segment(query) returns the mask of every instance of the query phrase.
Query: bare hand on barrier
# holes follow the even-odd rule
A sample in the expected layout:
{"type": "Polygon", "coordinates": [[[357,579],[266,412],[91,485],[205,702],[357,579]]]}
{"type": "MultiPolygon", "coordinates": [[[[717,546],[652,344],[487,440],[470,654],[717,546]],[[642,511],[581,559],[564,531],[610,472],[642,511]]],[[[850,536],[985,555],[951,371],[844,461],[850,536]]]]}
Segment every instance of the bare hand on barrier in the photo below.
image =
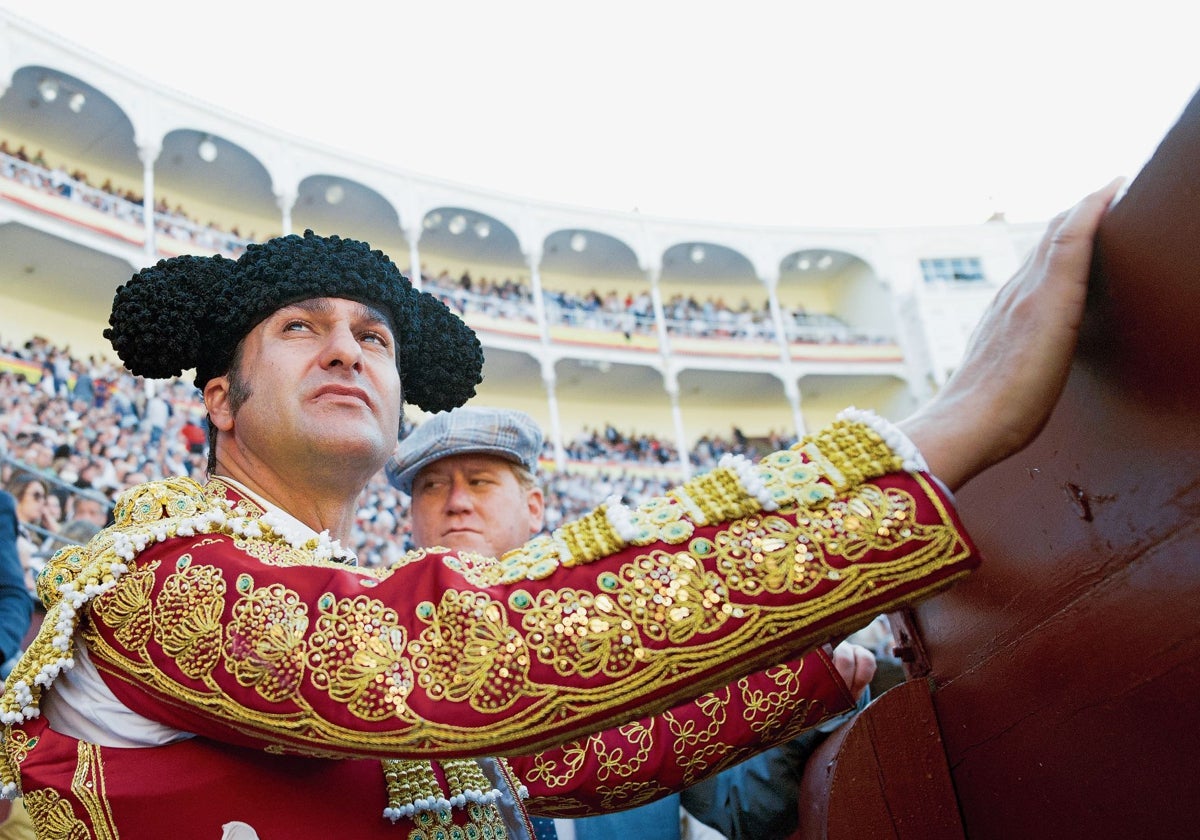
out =
{"type": "Polygon", "coordinates": [[[841,642],[832,650],[831,658],[836,669],[847,685],[855,701],[859,700],[875,675],[877,665],[874,654],[866,648],[849,642],[841,642]]]}
{"type": "Polygon", "coordinates": [[[974,332],[963,362],[941,391],[928,404],[900,425],[922,452],[932,472],[954,491],[974,476],[1026,446],[1043,427],[1065,385],[1082,320],[1095,233],[1122,182],[1119,178],[1051,221],[1042,239],[1023,266],[1000,290],[974,332]]]}

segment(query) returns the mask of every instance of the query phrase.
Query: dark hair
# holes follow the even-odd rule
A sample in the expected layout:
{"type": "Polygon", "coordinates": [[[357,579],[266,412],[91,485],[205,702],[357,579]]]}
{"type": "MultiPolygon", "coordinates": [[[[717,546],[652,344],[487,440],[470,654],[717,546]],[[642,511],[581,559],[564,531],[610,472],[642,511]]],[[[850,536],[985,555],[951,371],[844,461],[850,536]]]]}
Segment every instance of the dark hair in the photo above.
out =
{"type": "MultiPolygon", "coordinates": [[[[229,368],[226,374],[229,378],[229,391],[228,396],[230,409],[235,415],[252,393],[250,384],[243,375],[242,367],[244,342],[239,342],[232,357],[229,368]]],[[[209,417],[206,433],[208,448],[206,471],[211,476],[216,470],[216,446],[218,430],[209,417]]]]}
{"type": "Polygon", "coordinates": [[[14,498],[19,506],[28,487],[33,484],[40,484],[48,493],[49,487],[47,480],[35,474],[23,471],[18,471],[11,476],[5,484],[5,488],[14,498]]]}

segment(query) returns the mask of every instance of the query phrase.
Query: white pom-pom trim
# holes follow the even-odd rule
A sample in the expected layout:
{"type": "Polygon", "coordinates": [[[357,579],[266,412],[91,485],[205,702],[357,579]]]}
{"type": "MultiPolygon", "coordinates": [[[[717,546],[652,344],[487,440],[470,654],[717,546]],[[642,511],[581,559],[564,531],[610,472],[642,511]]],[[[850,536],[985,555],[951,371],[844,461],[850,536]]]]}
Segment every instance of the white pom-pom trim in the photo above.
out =
{"type": "MultiPolygon", "coordinates": [[[[78,577],[60,587],[61,600],[55,608],[57,612],[51,644],[60,654],[55,661],[43,665],[33,679],[34,686],[49,687],[61,673],[73,667],[72,644],[80,611],[91,600],[112,588],[129,568],[127,564],[150,545],[175,537],[190,537],[199,534],[220,532],[252,539],[260,539],[274,535],[298,550],[309,550],[319,560],[355,561],[354,554],[344,548],[325,531],[317,535],[315,548],[311,534],[288,517],[272,511],[259,518],[229,515],[220,509],[210,509],[191,518],[156,522],[146,532],[133,535],[120,531],[113,534],[112,552],[126,562],[110,563],[104,582],[78,577]]],[[[16,680],[6,687],[10,710],[0,712],[0,722],[10,725],[37,717],[39,713],[31,688],[25,680],[16,680]]]]}
{"type": "Polygon", "coordinates": [[[903,469],[910,472],[928,472],[928,465],[919,450],[909,437],[894,424],[871,411],[856,408],[851,406],[838,413],[837,419],[860,423],[867,426],[877,433],[894,453],[902,459],[903,469]]]}
{"type": "Polygon", "coordinates": [[[628,545],[638,534],[633,524],[631,510],[623,504],[619,495],[614,494],[608,497],[604,503],[607,522],[620,539],[628,545]]]}
{"type": "Polygon", "coordinates": [[[754,463],[741,454],[726,453],[718,460],[718,467],[728,469],[736,474],[739,481],[747,493],[756,499],[762,509],[768,511],[774,511],[778,509],[778,504],[776,500],[767,489],[754,463]]]}

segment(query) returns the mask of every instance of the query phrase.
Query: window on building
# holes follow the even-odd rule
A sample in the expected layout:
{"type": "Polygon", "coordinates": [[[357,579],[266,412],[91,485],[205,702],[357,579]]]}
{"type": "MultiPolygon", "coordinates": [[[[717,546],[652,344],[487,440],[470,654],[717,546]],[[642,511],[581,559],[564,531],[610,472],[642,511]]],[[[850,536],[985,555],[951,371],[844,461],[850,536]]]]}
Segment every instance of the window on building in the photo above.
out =
{"type": "Polygon", "coordinates": [[[925,282],[977,282],[986,280],[982,267],[980,259],[976,257],[957,257],[955,258],[944,258],[924,259],[920,260],[923,276],[925,282]]]}

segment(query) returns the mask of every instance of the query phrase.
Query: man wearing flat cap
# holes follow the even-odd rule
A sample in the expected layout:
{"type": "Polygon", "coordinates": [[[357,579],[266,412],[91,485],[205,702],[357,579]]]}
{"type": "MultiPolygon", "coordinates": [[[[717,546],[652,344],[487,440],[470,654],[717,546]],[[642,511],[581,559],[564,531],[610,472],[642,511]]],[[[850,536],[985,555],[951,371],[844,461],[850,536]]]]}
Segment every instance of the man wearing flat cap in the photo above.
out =
{"type": "Polygon", "coordinates": [[[419,548],[438,546],[498,556],[523,544],[543,528],[544,498],[536,478],[543,437],[535,421],[524,412],[488,407],[467,406],[434,415],[402,440],[386,470],[390,483],[412,498],[411,526],[414,544],[419,548]]]}
{"type": "Polygon", "coordinates": [[[1090,196],[1053,224],[1033,257],[999,294],[959,372],[933,402],[899,428],[859,411],[756,464],[737,458],[634,510],[614,501],[497,559],[468,551],[418,550],[387,569],[359,568],[339,541],[348,535],[359,494],[396,448],[402,398],[431,412],[454,408],[471,397],[482,367],[479,344],[468,328],[433,297],[415,291],[386,256],[361,242],[306,233],[250,246],[238,260],[181,256],[142,270],[117,291],[107,336],[132,374],[166,378],[194,368],[214,430],[213,467],[205,486],[184,477],[152,482],[122,493],[109,526],[83,547],[60,550],[37,581],[47,612],[42,629],[12,671],[0,697],[0,794],[21,795],[40,838],[178,838],[526,838],[531,832],[523,800],[548,791],[555,815],[599,813],[622,791],[622,765],[638,754],[604,754],[603,742],[613,731],[678,758],[660,765],[657,796],[676,790],[819,722],[849,699],[823,696],[804,654],[895,606],[930,596],[979,563],[939,479],[951,490],[1026,444],[1046,419],[1065,379],[1082,308],[1092,236],[1114,189],[1090,196]],[[563,790],[554,783],[581,764],[590,782],[563,790]],[[536,756],[520,775],[501,756],[536,756]],[[560,745],[598,738],[592,753],[560,745]],[[662,746],[681,739],[703,751],[662,746]],[[712,715],[730,705],[748,714],[712,715]]]}
{"type": "MultiPolygon", "coordinates": [[[[411,498],[410,518],[414,543],[418,548],[438,547],[499,557],[517,548],[543,529],[544,499],[536,477],[544,437],[535,420],[523,411],[494,407],[466,406],[433,415],[404,438],[385,470],[390,483],[411,498]]],[[[786,744],[763,753],[685,791],[631,809],[577,820],[568,826],[560,819],[553,830],[560,837],[572,835],[578,840],[603,840],[617,836],[631,840],[679,840],[683,833],[680,808],[685,808],[688,837],[701,832],[696,819],[734,840],[790,836],[798,822],[798,785],[806,758],[821,737],[842,719],[834,718],[786,744]]],[[[875,670],[874,655],[863,647],[843,641],[834,652],[821,648],[806,655],[809,673],[820,675],[835,692],[843,679],[846,692],[862,705],[875,670]]],[[[622,779],[622,795],[609,801],[614,809],[643,801],[646,790],[655,788],[662,754],[651,749],[644,760],[628,768],[622,779]]],[[[509,760],[519,776],[536,767],[538,757],[516,757],[509,760]]],[[[549,796],[531,798],[530,809],[553,805],[549,796]]],[[[564,772],[557,786],[571,784],[574,773],[564,772]]],[[[540,837],[552,835],[534,819],[540,837]]],[[[581,752],[590,749],[587,741],[579,744],[581,752]]],[[[634,752],[638,744],[628,743],[624,748],[634,752]]],[[[614,748],[609,734],[604,748],[614,748]]]]}

